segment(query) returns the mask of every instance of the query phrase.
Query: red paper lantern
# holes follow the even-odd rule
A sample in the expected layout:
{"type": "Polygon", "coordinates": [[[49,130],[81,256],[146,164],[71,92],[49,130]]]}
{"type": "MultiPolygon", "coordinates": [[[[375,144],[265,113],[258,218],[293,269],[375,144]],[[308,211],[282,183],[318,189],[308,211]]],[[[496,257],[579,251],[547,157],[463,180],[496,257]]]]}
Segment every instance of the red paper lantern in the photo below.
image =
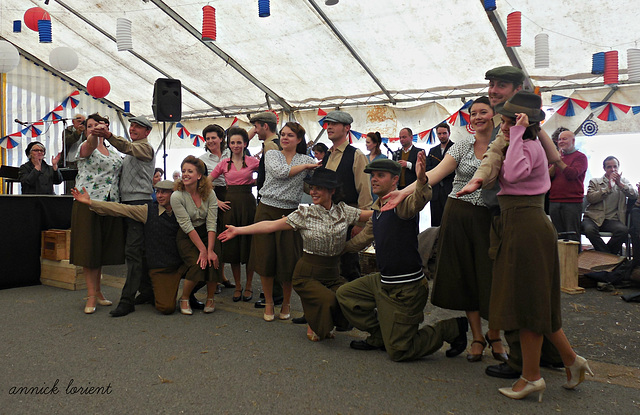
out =
{"type": "Polygon", "coordinates": [[[618,77],[619,73],[618,62],[618,51],[610,51],[605,53],[604,83],[606,85],[618,84],[618,77]]]}
{"type": "Polygon", "coordinates": [[[202,40],[207,41],[216,41],[216,29],[215,8],[209,5],[203,6],[203,21],[202,36],[202,40]]]}
{"type": "Polygon", "coordinates": [[[49,13],[43,9],[39,7],[36,7],[29,9],[25,12],[24,17],[24,21],[26,26],[30,29],[34,31],[38,32],[38,20],[51,20],[49,13]]]}
{"type": "Polygon", "coordinates": [[[88,81],[87,86],[87,90],[92,97],[97,98],[104,98],[110,91],[110,85],[108,81],[104,77],[98,76],[94,76],[88,81]]]}
{"type": "Polygon", "coordinates": [[[521,46],[521,12],[518,11],[510,13],[507,17],[507,36],[506,47],[517,47],[521,46]]]}

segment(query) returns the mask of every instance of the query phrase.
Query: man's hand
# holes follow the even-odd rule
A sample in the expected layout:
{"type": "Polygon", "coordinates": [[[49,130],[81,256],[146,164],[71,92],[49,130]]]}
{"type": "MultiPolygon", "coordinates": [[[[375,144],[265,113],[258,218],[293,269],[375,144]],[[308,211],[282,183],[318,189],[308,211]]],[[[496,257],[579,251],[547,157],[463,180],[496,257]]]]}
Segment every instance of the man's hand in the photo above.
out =
{"type": "Polygon", "coordinates": [[[478,189],[482,186],[483,180],[482,178],[476,178],[471,180],[460,190],[460,191],[456,193],[456,196],[460,197],[472,193],[478,189]]]}
{"type": "Polygon", "coordinates": [[[111,137],[112,133],[109,130],[106,124],[102,123],[100,123],[95,127],[93,131],[93,135],[107,139],[111,137]]]}
{"type": "Polygon", "coordinates": [[[618,187],[623,188],[624,188],[624,186],[621,181],[621,173],[615,172],[613,172],[610,177],[610,180],[613,180],[618,187]]]}
{"type": "Polygon", "coordinates": [[[423,184],[427,183],[428,177],[427,179],[426,172],[426,155],[424,151],[420,151],[418,154],[417,160],[416,169],[417,180],[422,184],[423,184]]]}
{"type": "Polygon", "coordinates": [[[363,229],[363,227],[357,226],[352,227],[351,238],[353,238],[360,233],[363,229]]]}
{"type": "Polygon", "coordinates": [[[400,167],[406,168],[407,166],[407,161],[403,160],[398,160],[398,163],[402,166],[400,167]]]}
{"type": "Polygon", "coordinates": [[[81,203],[91,206],[91,200],[89,195],[85,187],[83,187],[81,192],[75,187],[71,189],[71,193],[75,200],[76,200],[81,203]]]}

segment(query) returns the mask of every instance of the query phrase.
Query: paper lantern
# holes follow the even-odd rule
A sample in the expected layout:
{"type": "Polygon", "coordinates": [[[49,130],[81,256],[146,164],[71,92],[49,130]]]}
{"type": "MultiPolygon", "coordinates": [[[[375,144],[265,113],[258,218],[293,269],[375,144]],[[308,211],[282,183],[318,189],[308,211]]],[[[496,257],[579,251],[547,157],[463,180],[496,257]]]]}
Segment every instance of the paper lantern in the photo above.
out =
{"type": "Polygon", "coordinates": [[[339,0],[325,0],[325,5],[330,6],[332,6],[338,4],[339,0]]]}
{"type": "Polygon", "coordinates": [[[604,52],[601,52],[593,54],[592,59],[592,69],[591,73],[596,75],[603,74],[604,72],[605,61],[605,57],[604,52]]]}
{"type": "Polygon", "coordinates": [[[130,113],[130,101],[124,101],[124,112],[126,113],[130,113]]]}
{"type": "Polygon", "coordinates": [[[628,80],[631,82],[640,82],[640,49],[627,49],[628,75],[628,80]]]}
{"type": "Polygon", "coordinates": [[[259,12],[259,17],[269,17],[270,15],[270,1],[268,0],[258,0],[259,12]]]}
{"type": "Polygon", "coordinates": [[[484,7],[486,11],[491,11],[496,10],[496,1],[494,0],[484,0],[484,7]]]}
{"type": "Polygon", "coordinates": [[[117,46],[118,51],[128,51],[133,49],[132,41],[131,28],[131,21],[125,18],[117,18],[116,34],[116,38],[117,46]]]}
{"type": "Polygon", "coordinates": [[[518,11],[510,13],[507,17],[507,36],[506,47],[517,47],[521,46],[521,12],[518,11]]]}
{"type": "Polygon", "coordinates": [[[217,33],[216,30],[216,26],[215,9],[211,6],[207,5],[203,7],[203,15],[202,38],[203,41],[215,41],[217,33]]]}
{"type": "Polygon", "coordinates": [[[10,43],[6,41],[0,39],[0,73],[6,73],[11,71],[17,67],[20,61],[20,56],[18,51],[16,47],[10,43]]]}
{"type": "Polygon", "coordinates": [[[39,20],[38,25],[39,39],[40,43],[52,43],[52,37],[51,20],[39,20]]]}
{"type": "Polygon", "coordinates": [[[610,51],[605,53],[604,79],[604,85],[618,84],[619,69],[618,68],[618,51],[610,51]]]}
{"type": "Polygon", "coordinates": [[[74,70],[78,65],[78,56],[74,49],[67,47],[57,47],[50,52],[49,59],[51,66],[58,70],[62,72],[66,72],[74,70]]]}
{"type": "Polygon", "coordinates": [[[110,91],[110,85],[108,81],[104,77],[100,76],[95,76],[88,80],[87,86],[87,90],[92,97],[97,98],[104,98],[110,91]]]}
{"type": "Polygon", "coordinates": [[[16,33],[20,33],[21,31],[21,25],[22,21],[20,20],[16,20],[14,21],[13,22],[13,32],[16,33]]]}
{"type": "Polygon", "coordinates": [[[548,68],[550,59],[549,56],[549,38],[547,34],[541,33],[535,37],[535,68],[548,68]]]}
{"type": "Polygon", "coordinates": [[[37,32],[38,30],[38,20],[51,20],[50,15],[44,9],[37,7],[33,8],[29,9],[25,12],[24,17],[24,21],[26,26],[30,29],[37,32]]]}

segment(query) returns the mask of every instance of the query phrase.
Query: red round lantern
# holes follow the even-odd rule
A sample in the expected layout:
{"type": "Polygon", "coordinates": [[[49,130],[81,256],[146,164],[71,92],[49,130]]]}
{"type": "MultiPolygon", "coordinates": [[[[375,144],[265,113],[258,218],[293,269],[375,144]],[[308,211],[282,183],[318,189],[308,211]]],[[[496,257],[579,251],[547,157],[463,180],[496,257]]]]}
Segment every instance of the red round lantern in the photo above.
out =
{"type": "Polygon", "coordinates": [[[26,26],[30,29],[34,31],[38,32],[38,20],[51,20],[49,13],[43,9],[39,7],[35,7],[27,10],[24,15],[24,21],[26,26]]]}
{"type": "Polygon", "coordinates": [[[104,98],[110,91],[110,85],[108,81],[104,77],[98,76],[94,76],[88,81],[87,86],[87,90],[92,97],[97,98],[104,98]]]}

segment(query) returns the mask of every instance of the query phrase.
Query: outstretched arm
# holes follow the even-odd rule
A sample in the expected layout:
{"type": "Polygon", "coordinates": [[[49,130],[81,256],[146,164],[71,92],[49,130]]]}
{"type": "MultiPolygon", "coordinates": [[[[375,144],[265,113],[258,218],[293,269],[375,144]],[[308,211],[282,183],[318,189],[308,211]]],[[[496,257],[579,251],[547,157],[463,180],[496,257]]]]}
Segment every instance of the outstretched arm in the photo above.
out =
{"type": "Polygon", "coordinates": [[[225,242],[239,235],[243,235],[264,234],[279,231],[292,230],[293,228],[286,223],[287,217],[276,220],[258,222],[251,225],[241,227],[237,227],[230,225],[226,225],[227,229],[218,236],[219,241],[225,242]]]}

